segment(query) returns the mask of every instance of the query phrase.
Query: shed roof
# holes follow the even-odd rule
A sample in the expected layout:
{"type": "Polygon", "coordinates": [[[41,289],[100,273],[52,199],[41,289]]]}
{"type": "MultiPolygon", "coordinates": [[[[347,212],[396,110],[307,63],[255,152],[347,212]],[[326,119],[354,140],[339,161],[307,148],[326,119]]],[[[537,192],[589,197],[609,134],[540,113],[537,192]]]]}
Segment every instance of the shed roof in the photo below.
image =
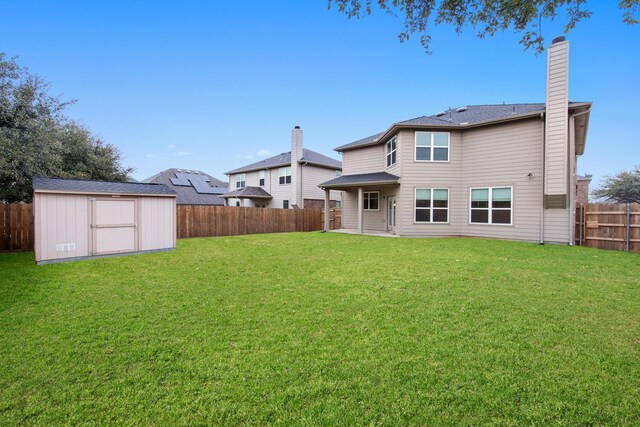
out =
{"type": "MultiPolygon", "coordinates": [[[[238,168],[225,173],[228,175],[258,170],[269,169],[278,167],[291,166],[291,152],[287,152],[238,168]]],[[[308,163],[323,167],[334,169],[342,169],[342,162],[303,147],[303,153],[299,163],[308,163]]]]}
{"type": "Polygon", "coordinates": [[[66,179],[42,177],[33,177],[32,182],[34,191],[39,192],[67,192],[90,193],[127,194],[141,194],[171,196],[175,196],[175,191],[162,184],[143,183],[117,182],[90,180],[66,179]]]}

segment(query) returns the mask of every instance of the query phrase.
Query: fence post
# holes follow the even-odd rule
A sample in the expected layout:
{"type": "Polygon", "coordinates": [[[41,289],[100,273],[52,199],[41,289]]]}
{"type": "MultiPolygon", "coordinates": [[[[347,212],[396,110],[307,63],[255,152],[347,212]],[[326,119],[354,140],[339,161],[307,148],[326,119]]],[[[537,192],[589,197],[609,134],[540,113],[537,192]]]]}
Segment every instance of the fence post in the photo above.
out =
{"type": "Polygon", "coordinates": [[[582,204],[581,203],[579,213],[580,211],[579,224],[579,245],[582,246],[583,240],[583,216],[584,204],[582,204]]]}
{"type": "Polygon", "coordinates": [[[625,252],[627,253],[629,252],[630,234],[630,205],[628,202],[626,205],[626,227],[625,248],[625,252]]]}

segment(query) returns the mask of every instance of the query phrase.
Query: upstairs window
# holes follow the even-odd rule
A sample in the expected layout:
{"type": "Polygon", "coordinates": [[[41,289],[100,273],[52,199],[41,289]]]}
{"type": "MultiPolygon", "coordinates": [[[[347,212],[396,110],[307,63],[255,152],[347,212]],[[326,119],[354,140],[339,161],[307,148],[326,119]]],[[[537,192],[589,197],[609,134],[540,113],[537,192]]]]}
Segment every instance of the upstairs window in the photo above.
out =
{"type": "Polygon", "coordinates": [[[450,134],[447,132],[417,132],[415,134],[415,160],[420,161],[449,162],[449,138],[450,134]]]}
{"type": "Polygon", "coordinates": [[[259,171],[259,186],[264,186],[265,184],[265,176],[266,174],[264,170],[260,170],[262,171],[259,171]]]}
{"type": "Polygon", "coordinates": [[[290,184],[291,182],[291,167],[284,167],[279,169],[279,184],[290,184]]]}
{"type": "Polygon", "coordinates": [[[246,174],[242,173],[244,174],[240,174],[236,175],[236,188],[244,188],[246,185],[246,174]]]}
{"type": "Polygon", "coordinates": [[[510,225],[512,222],[512,191],[511,187],[501,187],[497,188],[477,188],[471,189],[470,222],[474,224],[497,224],[510,225]]]}
{"type": "Polygon", "coordinates": [[[393,137],[391,140],[386,143],[386,166],[389,167],[397,162],[396,161],[396,137],[393,137]]]}
{"type": "Polygon", "coordinates": [[[363,210],[368,211],[375,211],[379,210],[379,194],[381,193],[377,192],[364,192],[363,195],[364,201],[363,210]]]}
{"type": "Polygon", "coordinates": [[[335,171],[335,176],[336,178],[341,176],[342,174],[342,172],[338,170],[335,171]]]}

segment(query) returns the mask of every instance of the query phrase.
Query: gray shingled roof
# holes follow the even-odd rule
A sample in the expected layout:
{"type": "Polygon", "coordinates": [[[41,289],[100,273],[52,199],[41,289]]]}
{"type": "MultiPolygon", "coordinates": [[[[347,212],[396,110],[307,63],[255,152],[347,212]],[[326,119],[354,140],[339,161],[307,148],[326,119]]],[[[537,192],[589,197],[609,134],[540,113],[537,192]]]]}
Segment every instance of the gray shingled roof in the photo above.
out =
{"type": "MultiPolygon", "coordinates": [[[[530,114],[545,111],[545,103],[530,103],[528,104],[505,104],[483,105],[472,105],[461,107],[448,109],[440,113],[428,116],[423,116],[412,119],[399,122],[393,125],[410,126],[410,125],[423,126],[454,127],[494,121],[517,116],[530,114]]],[[[336,151],[342,151],[357,147],[369,145],[374,145],[378,140],[382,136],[387,132],[385,131],[335,148],[336,151]]]]}
{"type": "Polygon", "coordinates": [[[390,174],[386,172],[376,172],[374,173],[359,174],[347,175],[343,175],[323,183],[319,184],[319,187],[324,188],[335,188],[366,185],[381,184],[390,184],[397,183],[400,178],[398,176],[390,174]]]}
{"type": "Polygon", "coordinates": [[[174,190],[177,195],[176,204],[213,205],[224,206],[224,201],[220,195],[228,192],[228,183],[217,179],[203,172],[183,169],[170,168],[144,180],[145,183],[158,183],[166,185],[174,190]]]}
{"type": "Polygon", "coordinates": [[[241,189],[230,192],[220,196],[220,197],[225,198],[267,198],[269,199],[273,197],[266,191],[260,187],[254,187],[248,186],[241,189]]]}
{"type": "Polygon", "coordinates": [[[163,184],[143,183],[115,182],[88,180],[65,179],[41,177],[33,177],[32,184],[34,190],[65,191],[73,192],[96,193],[138,194],[161,195],[176,195],[175,191],[163,184]]]}
{"type": "MultiPolygon", "coordinates": [[[[290,166],[291,162],[291,152],[286,152],[230,171],[225,173],[228,175],[252,171],[279,167],[290,166]]],[[[342,163],[337,160],[308,149],[303,148],[303,155],[300,161],[302,163],[308,162],[315,165],[337,169],[342,169],[342,163]]]]}

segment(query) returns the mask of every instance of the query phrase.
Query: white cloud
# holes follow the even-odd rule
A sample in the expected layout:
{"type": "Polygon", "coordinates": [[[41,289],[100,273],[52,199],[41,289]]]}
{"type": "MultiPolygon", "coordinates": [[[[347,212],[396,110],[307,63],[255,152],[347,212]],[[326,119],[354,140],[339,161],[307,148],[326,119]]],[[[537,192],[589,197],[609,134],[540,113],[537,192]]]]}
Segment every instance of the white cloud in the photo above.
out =
{"type": "Polygon", "coordinates": [[[177,153],[176,152],[175,156],[179,157],[188,155],[190,153],[183,151],[181,151],[177,153]]]}
{"type": "Polygon", "coordinates": [[[146,154],[145,157],[148,158],[155,158],[158,156],[154,154],[146,154]]]}
{"type": "Polygon", "coordinates": [[[249,160],[247,159],[252,159],[255,155],[252,153],[244,152],[239,154],[238,153],[238,157],[244,159],[249,160]]]}
{"type": "Polygon", "coordinates": [[[175,144],[171,144],[167,146],[169,149],[173,149],[177,147],[176,146],[175,144]]]}

